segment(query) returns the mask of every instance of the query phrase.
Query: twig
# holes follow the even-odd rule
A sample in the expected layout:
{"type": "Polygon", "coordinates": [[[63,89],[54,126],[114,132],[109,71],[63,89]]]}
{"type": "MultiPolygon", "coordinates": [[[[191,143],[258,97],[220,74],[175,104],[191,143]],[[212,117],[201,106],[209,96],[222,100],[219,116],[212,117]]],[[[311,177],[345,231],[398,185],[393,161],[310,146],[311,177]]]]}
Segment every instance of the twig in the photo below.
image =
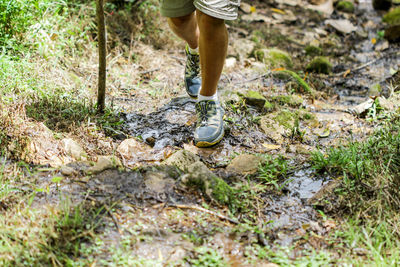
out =
{"type": "Polygon", "coordinates": [[[185,62],[185,60],[181,58],[175,56],[171,56],[171,58],[175,59],[181,63],[184,64],[185,62]]]}
{"type": "Polygon", "coordinates": [[[154,69],[153,69],[145,71],[139,72],[139,75],[143,75],[154,72],[160,70],[160,68],[156,68],[154,69]]]}
{"type": "MultiPolygon", "coordinates": [[[[365,68],[373,64],[377,61],[382,59],[383,58],[378,58],[376,59],[375,59],[371,61],[361,65],[353,69],[350,69],[351,72],[355,72],[365,68]]],[[[333,76],[337,77],[345,75],[348,71],[348,70],[338,73],[336,73],[331,76],[333,76]]]]}
{"type": "MultiPolygon", "coordinates": [[[[121,227],[120,229],[119,223],[118,221],[112,213],[110,209],[107,204],[103,203],[101,203],[106,210],[109,215],[112,219],[117,229],[119,234],[123,233],[121,231],[121,227]]],[[[86,195],[86,198],[96,202],[98,202],[98,200],[88,195],[86,195]]]]}
{"type": "Polygon", "coordinates": [[[191,209],[200,211],[206,213],[210,214],[224,220],[226,220],[230,222],[235,224],[239,224],[240,223],[236,220],[223,215],[218,213],[198,206],[187,205],[173,204],[168,205],[174,207],[181,209],[191,209]]]}

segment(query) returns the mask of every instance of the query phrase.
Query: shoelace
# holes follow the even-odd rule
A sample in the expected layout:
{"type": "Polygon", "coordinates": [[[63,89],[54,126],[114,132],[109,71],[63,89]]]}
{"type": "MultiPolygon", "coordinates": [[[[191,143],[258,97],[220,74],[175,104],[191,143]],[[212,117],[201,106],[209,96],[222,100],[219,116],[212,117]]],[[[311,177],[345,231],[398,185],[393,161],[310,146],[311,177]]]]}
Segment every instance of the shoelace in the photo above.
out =
{"type": "Polygon", "coordinates": [[[199,121],[202,126],[206,125],[208,117],[208,107],[210,103],[209,101],[204,101],[206,102],[200,102],[198,103],[198,107],[199,121]]]}
{"type": "Polygon", "coordinates": [[[191,54],[188,52],[188,66],[187,71],[190,77],[199,77],[200,70],[199,61],[199,55],[195,55],[191,54]]]}

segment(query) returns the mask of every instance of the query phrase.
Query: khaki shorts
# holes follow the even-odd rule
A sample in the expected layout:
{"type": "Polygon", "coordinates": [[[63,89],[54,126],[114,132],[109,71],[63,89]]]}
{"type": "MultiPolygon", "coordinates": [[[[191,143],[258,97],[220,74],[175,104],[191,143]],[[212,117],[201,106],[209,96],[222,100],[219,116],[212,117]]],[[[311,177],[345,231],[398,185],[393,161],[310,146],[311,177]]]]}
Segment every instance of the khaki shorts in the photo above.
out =
{"type": "Polygon", "coordinates": [[[196,9],[210,16],[225,20],[236,20],[238,13],[238,8],[240,5],[240,0],[161,0],[161,6],[160,10],[162,15],[166,17],[179,17],[187,15],[195,11],[196,9]]]}

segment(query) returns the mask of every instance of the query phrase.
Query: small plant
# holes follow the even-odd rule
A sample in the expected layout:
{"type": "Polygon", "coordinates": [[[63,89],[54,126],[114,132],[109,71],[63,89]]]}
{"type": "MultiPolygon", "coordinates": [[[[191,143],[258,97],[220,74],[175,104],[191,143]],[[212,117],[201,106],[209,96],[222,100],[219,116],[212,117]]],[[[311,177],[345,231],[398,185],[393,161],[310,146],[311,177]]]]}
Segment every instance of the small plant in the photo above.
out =
{"type": "Polygon", "coordinates": [[[188,260],[191,265],[191,266],[212,267],[221,267],[228,266],[228,265],[221,255],[218,252],[211,248],[202,246],[204,247],[198,247],[194,249],[195,257],[191,259],[188,260]]]}
{"type": "Polygon", "coordinates": [[[283,178],[285,178],[288,171],[288,167],[287,160],[281,156],[277,157],[278,158],[273,158],[269,155],[265,155],[265,162],[260,166],[259,170],[259,174],[258,178],[262,180],[265,184],[269,185],[273,185],[278,191],[281,191],[288,181],[286,181],[283,185],[279,185],[279,181],[283,178]]]}

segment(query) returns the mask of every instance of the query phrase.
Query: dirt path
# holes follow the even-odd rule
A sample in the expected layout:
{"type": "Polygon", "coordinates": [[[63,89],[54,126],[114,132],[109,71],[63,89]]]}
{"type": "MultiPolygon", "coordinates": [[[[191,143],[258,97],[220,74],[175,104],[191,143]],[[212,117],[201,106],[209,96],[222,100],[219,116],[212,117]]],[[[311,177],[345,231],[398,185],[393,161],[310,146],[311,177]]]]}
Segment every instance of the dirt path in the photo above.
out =
{"type": "MultiPolygon", "coordinates": [[[[183,95],[181,76],[183,69],[183,54],[179,51],[166,52],[146,47],[141,52],[147,69],[141,73],[141,86],[131,86],[121,81],[111,83],[113,103],[124,109],[122,130],[124,134],[112,141],[121,162],[120,170],[113,169],[118,163],[94,164],[100,168],[92,176],[86,171],[94,166],[87,162],[69,163],[67,169],[39,172],[35,177],[39,188],[48,188],[48,192],[38,192],[33,203],[34,208],[44,204],[53,204],[68,196],[74,203],[88,202],[95,206],[104,206],[105,220],[96,230],[100,240],[97,250],[92,254],[93,259],[109,261],[110,254],[123,254],[130,250],[132,259],[140,259],[144,262],[152,260],[161,266],[168,264],[189,265],[206,256],[222,262],[218,255],[233,266],[261,265],[265,248],[273,250],[283,246],[293,246],[288,258],[296,258],[310,249],[330,248],[326,237],[338,224],[319,213],[312,202],[322,198],[320,189],[332,184],[332,177],[315,173],[309,164],[310,152],[319,149],[323,150],[365,138],[379,123],[373,113],[373,100],[366,108],[354,109],[357,105],[368,101],[372,84],[381,84],[381,95],[390,96],[392,74],[400,65],[399,44],[389,44],[383,39],[372,41],[381,28],[379,16],[370,7],[370,2],[360,2],[356,7],[356,15],[336,11],[329,16],[302,8],[302,3],[295,1],[284,2],[276,0],[268,4],[256,3],[257,13],[241,13],[241,20],[229,25],[230,36],[229,63],[221,80],[220,94],[225,106],[226,137],[215,148],[199,149],[192,145],[192,134],[195,121],[194,102],[183,95]],[[240,210],[233,211],[209,199],[205,193],[186,186],[182,181],[185,172],[184,168],[159,166],[175,152],[183,149],[191,153],[210,170],[240,192],[236,196],[243,204],[240,210]],[[313,89],[313,93],[308,93],[292,78],[276,74],[280,71],[271,71],[274,59],[257,61],[254,57],[255,50],[276,47],[290,52],[292,70],[303,71],[313,57],[304,51],[309,43],[322,49],[316,53],[329,57],[333,67],[330,74],[316,74],[302,71],[305,80],[313,89]],[[336,30],[327,23],[327,19],[346,19],[357,29],[347,34],[336,30]],[[63,176],[62,182],[54,182],[54,176],[63,176]],[[249,154],[258,156],[252,157],[242,156],[249,154]]],[[[128,65],[112,63],[113,73],[127,71],[128,65]]],[[[290,68],[279,64],[273,69],[290,68]]]]}

